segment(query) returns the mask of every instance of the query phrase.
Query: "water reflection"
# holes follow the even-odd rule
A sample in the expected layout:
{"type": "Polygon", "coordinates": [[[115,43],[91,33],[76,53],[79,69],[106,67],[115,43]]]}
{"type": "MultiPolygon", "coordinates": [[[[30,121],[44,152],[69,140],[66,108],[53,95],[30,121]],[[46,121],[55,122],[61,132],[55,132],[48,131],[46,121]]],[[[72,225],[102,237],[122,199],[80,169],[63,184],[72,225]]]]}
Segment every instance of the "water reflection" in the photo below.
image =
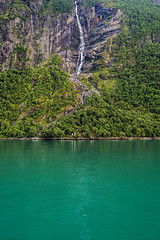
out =
{"type": "Polygon", "coordinates": [[[32,240],[36,238],[48,240],[52,239],[57,240],[74,240],[81,239],[85,240],[96,239],[128,240],[157,239],[160,234],[159,228],[160,220],[160,193],[159,189],[160,179],[160,164],[159,153],[160,141],[78,141],[0,141],[0,239],[32,240]]]}

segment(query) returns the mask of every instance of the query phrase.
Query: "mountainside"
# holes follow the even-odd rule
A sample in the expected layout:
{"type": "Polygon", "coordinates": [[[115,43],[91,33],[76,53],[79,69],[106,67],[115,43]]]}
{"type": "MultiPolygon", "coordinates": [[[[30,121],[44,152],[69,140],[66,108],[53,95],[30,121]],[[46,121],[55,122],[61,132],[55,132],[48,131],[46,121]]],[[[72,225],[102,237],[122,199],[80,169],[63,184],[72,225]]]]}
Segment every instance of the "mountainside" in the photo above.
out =
{"type": "MultiPolygon", "coordinates": [[[[62,13],[58,15],[54,15],[47,7],[41,14],[41,8],[43,5],[43,1],[35,2],[30,2],[30,4],[26,4],[26,2],[20,1],[1,1],[1,8],[2,12],[1,17],[1,40],[0,63],[3,70],[17,67],[22,69],[26,66],[36,66],[42,62],[55,54],[59,54],[64,60],[66,64],[66,70],[71,73],[74,73],[76,67],[78,55],[78,50],[80,41],[79,38],[79,30],[77,26],[77,22],[74,10],[74,8],[71,13],[62,13]]],[[[121,20],[121,11],[114,8],[109,8],[102,4],[94,5],[90,8],[85,7],[79,2],[78,11],[85,35],[86,48],[87,66],[85,67],[86,71],[89,71],[92,63],[108,38],[115,36],[119,33],[121,20]]]]}
{"type": "Polygon", "coordinates": [[[99,1],[95,2],[87,0],[77,2],[78,16],[84,37],[84,61],[82,65],[81,74],[76,75],[76,69],[79,57],[80,35],[80,31],[75,11],[75,3],[71,1],[41,1],[2,0],[0,4],[0,65],[1,69],[0,78],[0,137],[72,137],[112,137],[160,137],[160,28],[160,5],[146,0],[133,0],[99,1]]]}

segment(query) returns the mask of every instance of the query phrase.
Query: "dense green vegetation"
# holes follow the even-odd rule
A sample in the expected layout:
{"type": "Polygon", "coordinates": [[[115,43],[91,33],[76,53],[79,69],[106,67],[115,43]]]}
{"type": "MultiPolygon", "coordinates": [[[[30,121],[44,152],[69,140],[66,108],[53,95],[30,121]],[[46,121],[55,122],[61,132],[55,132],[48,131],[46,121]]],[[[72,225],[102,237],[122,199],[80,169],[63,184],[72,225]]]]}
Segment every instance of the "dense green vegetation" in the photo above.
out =
{"type": "Polygon", "coordinates": [[[44,124],[46,124],[50,121],[54,121],[59,114],[66,112],[75,105],[77,104],[77,91],[73,89],[73,87],[68,78],[68,74],[61,69],[63,62],[61,58],[55,55],[47,64],[43,65],[37,69],[13,70],[5,71],[2,73],[0,73],[0,116],[0,137],[32,137],[38,134],[44,124]]]}
{"type": "MultiPolygon", "coordinates": [[[[101,97],[94,94],[91,98],[87,98],[84,105],[79,106],[79,95],[75,87],[69,82],[68,75],[63,69],[63,61],[58,56],[54,56],[47,64],[41,66],[37,69],[11,70],[0,73],[0,137],[31,137],[35,136],[48,137],[71,137],[74,132],[76,137],[113,137],[117,136],[122,137],[126,136],[131,137],[153,137],[160,136],[160,31],[159,27],[160,21],[160,5],[152,3],[148,0],[124,0],[106,1],[107,6],[114,5],[122,10],[124,14],[122,21],[122,32],[114,39],[109,39],[106,44],[106,48],[99,58],[91,76],[88,80],[84,77],[82,80],[90,90],[92,84],[100,91],[101,97]],[[112,52],[109,51],[109,46],[112,46],[112,52]],[[73,113],[69,114],[73,109],[73,113]]],[[[73,1],[61,1],[51,0],[44,4],[52,9],[55,14],[62,12],[69,12],[73,7],[73,1]]],[[[84,0],[84,4],[89,6],[94,2],[89,0],[84,0]]]]}
{"type": "Polygon", "coordinates": [[[135,110],[126,103],[125,108],[121,108],[117,106],[108,103],[98,96],[93,95],[93,97],[86,100],[85,105],[81,109],[70,116],[61,117],[60,121],[53,125],[48,128],[44,128],[42,131],[42,137],[58,137],[71,136],[71,133],[75,132],[75,138],[80,137],[88,137],[86,138],[95,137],[126,137],[153,137],[160,136],[160,130],[159,126],[160,124],[160,120],[156,114],[146,113],[144,110],[140,109],[135,110]]]}
{"type": "MultiPolygon", "coordinates": [[[[74,6],[74,1],[72,0],[63,0],[59,1],[55,0],[48,0],[47,3],[47,8],[50,8],[54,13],[55,14],[69,12],[71,12],[74,6]]],[[[46,5],[46,1],[44,1],[45,3],[46,5]]]]}
{"type": "MultiPolygon", "coordinates": [[[[151,137],[160,136],[160,59],[159,28],[160,19],[159,6],[154,4],[147,0],[137,1],[117,1],[116,4],[124,13],[121,34],[111,43],[113,50],[108,59],[113,66],[106,65],[105,57],[101,57],[98,61],[97,68],[93,71],[93,76],[89,79],[91,83],[97,87],[101,93],[102,98],[95,96],[87,100],[82,108],[71,116],[62,118],[60,122],[48,129],[43,129],[43,136],[55,136],[54,129],[60,129],[62,136],[66,136],[66,128],[68,133],[75,132],[76,136],[93,137],[127,136],[142,137],[146,136],[151,137]]],[[[106,54],[108,58],[109,53],[106,54]]],[[[106,4],[112,4],[110,2],[106,4]]]]}

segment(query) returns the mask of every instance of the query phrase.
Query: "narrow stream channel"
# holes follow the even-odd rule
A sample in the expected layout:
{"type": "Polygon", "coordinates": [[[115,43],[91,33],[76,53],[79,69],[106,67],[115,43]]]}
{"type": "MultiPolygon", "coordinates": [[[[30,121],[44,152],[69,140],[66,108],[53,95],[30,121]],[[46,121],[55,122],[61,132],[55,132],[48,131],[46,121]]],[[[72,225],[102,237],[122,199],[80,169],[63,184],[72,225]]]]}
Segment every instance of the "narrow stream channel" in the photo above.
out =
{"type": "Polygon", "coordinates": [[[85,56],[84,55],[85,47],[84,34],[81,23],[80,24],[80,19],[78,13],[78,8],[77,1],[75,1],[75,10],[77,21],[78,26],[80,35],[80,41],[79,50],[79,54],[77,64],[76,73],[78,76],[81,72],[81,71],[84,61],[85,56]]]}

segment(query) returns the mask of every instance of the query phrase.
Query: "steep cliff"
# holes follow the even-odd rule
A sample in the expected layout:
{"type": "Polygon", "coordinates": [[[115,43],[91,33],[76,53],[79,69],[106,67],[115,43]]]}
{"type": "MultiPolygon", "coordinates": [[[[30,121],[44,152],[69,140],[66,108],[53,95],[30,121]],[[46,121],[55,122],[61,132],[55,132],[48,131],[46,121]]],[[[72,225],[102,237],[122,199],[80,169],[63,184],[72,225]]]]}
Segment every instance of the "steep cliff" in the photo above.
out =
{"type": "Polygon", "coordinates": [[[20,1],[20,4],[14,3],[10,3],[7,1],[3,1],[1,4],[2,15],[1,32],[1,36],[0,43],[1,41],[0,54],[0,62],[2,65],[2,70],[15,67],[17,64],[18,66],[29,65],[36,66],[43,61],[47,59],[56,53],[59,53],[64,59],[68,68],[71,69],[76,63],[79,42],[77,34],[78,33],[74,13],[70,15],[66,14],[62,14],[55,17],[53,13],[47,9],[42,15],[41,12],[41,1],[36,2],[32,2],[28,5],[24,2],[20,1]]]}
{"type": "Polygon", "coordinates": [[[79,6],[79,13],[82,24],[84,29],[85,35],[86,46],[85,53],[85,63],[83,68],[84,72],[89,72],[95,69],[95,68],[98,63],[99,59],[104,59],[107,57],[102,54],[105,50],[109,48],[109,52],[111,53],[111,44],[107,44],[107,41],[109,38],[112,39],[116,36],[117,36],[120,31],[121,23],[121,17],[122,13],[119,9],[105,7],[105,4],[101,4],[93,5],[92,8],[88,9],[80,5],[79,6]]]}
{"type": "MultiPolygon", "coordinates": [[[[0,40],[0,62],[2,70],[12,68],[16,68],[20,69],[27,65],[34,66],[38,65],[52,56],[57,53],[63,58],[66,64],[66,70],[71,73],[74,73],[77,64],[79,41],[79,33],[74,8],[71,14],[63,13],[57,16],[54,15],[51,10],[46,8],[43,12],[41,11],[42,1],[31,2],[23,1],[14,2],[6,0],[2,0],[0,6],[1,11],[0,40]]],[[[80,16],[80,20],[85,34],[86,50],[85,48],[86,63],[84,69],[86,71],[90,71],[93,67],[99,57],[99,53],[103,51],[106,46],[107,38],[116,36],[120,32],[121,14],[120,10],[112,8],[108,8],[103,4],[93,5],[91,9],[86,7],[80,2],[78,2],[78,11],[80,16]]]]}

